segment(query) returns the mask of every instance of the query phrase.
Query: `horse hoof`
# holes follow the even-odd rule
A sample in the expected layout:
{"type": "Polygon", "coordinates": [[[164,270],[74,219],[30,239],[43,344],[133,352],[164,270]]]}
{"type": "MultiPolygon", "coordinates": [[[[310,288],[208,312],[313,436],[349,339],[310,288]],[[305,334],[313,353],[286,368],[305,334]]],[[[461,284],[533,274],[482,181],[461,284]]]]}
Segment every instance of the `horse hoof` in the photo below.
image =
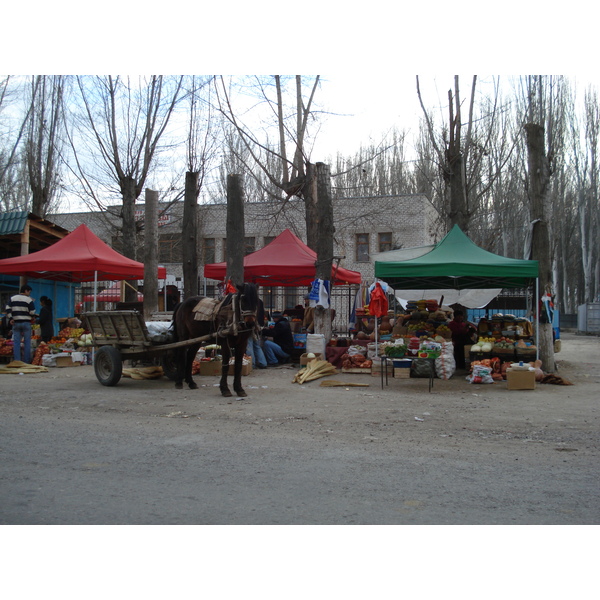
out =
{"type": "Polygon", "coordinates": [[[183,389],[183,384],[181,383],[176,383],[175,386],[176,389],[183,389]]]}
{"type": "Polygon", "coordinates": [[[188,384],[189,388],[190,389],[195,390],[193,389],[198,389],[198,385],[194,382],[193,381],[188,384]]]}
{"type": "Polygon", "coordinates": [[[238,397],[247,397],[247,392],[246,394],[245,390],[241,389],[242,390],[236,391],[236,393],[238,397]]]}
{"type": "Polygon", "coordinates": [[[230,390],[228,389],[222,389],[221,392],[223,397],[232,397],[232,394],[230,390]]]}

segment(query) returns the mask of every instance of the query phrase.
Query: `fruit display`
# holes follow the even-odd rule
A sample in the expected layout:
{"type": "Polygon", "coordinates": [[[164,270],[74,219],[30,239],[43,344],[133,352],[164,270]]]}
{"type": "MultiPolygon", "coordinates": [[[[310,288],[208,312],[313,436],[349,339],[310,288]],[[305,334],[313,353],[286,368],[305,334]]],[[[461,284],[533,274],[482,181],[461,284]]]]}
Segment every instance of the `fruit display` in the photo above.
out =
{"type": "Polygon", "coordinates": [[[35,352],[32,360],[32,364],[38,366],[42,365],[42,357],[46,354],[50,354],[51,350],[48,344],[42,341],[37,348],[35,352]]]}
{"type": "Polygon", "coordinates": [[[6,340],[2,338],[0,338],[0,356],[9,356],[13,354],[13,342],[10,340],[6,340]]]}
{"type": "Polygon", "coordinates": [[[342,362],[342,369],[359,368],[371,368],[372,364],[372,360],[368,359],[362,354],[349,355],[348,353],[344,353],[341,358],[342,362]]]}
{"type": "Polygon", "coordinates": [[[74,338],[72,339],[78,338],[85,333],[85,328],[79,328],[65,327],[59,331],[56,337],[65,339],[74,338]]]}
{"type": "Polygon", "coordinates": [[[451,331],[450,329],[447,325],[443,324],[438,326],[435,330],[436,335],[443,337],[441,338],[450,339],[451,337],[451,331]]]}
{"type": "Polygon", "coordinates": [[[502,337],[494,341],[493,350],[514,350],[515,346],[514,340],[507,337],[502,337]]]}

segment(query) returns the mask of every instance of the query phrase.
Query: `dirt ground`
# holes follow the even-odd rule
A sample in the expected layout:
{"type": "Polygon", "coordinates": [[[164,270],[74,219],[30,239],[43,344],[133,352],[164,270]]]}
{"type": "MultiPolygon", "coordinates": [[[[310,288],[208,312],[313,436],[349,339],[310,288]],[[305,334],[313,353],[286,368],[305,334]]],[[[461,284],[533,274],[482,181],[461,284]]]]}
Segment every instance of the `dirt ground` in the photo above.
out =
{"type": "Polygon", "coordinates": [[[468,383],[462,373],[447,381],[436,379],[430,392],[427,379],[391,379],[382,387],[379,376],[340,374],[326,379],[370,384],[366,387],[320,387],[322,379],[301,385],[291,382],[298,369],[289,365],[252,372],[243,379],[248,398],[222,398],[215,377],[196,376],[199,390],[176,390],[170,380],[140,381],[124,378],[114,388],[100,385],[91,366],[52,368],[46,374],[0,375],[0,524],[538,524],[600,524],[600,393],[600,338],[564,333],[555,373],[573,382],[574,386],[540,385],[532,391],[508,391],[505,382],[485,385],[468,383]]]}

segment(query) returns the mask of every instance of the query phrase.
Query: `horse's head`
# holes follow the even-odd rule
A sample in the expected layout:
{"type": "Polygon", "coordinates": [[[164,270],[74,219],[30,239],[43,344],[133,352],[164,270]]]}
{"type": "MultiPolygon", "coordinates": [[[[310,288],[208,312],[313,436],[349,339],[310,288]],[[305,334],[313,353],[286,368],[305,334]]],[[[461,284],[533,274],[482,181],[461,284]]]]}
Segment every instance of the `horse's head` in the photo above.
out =
{"type": "Polygon", "coordinates": [[[255,284],[251,283],[244,283],[241,287],[238,293],[240,312],[240,317],[246,328],[250,329],[255,327],[257,323],[257,315],[259,304],[258,292],[255,284]]]}

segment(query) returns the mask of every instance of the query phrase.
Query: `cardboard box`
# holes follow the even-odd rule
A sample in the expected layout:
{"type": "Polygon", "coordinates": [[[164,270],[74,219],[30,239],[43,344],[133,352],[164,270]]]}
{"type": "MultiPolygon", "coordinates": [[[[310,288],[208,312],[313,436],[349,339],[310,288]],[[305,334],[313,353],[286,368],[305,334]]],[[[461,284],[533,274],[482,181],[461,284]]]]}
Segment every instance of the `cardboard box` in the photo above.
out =
{"type": "Polygon", "coordinates": [[[536,388],[535,373],[534,371],[524,370],[514,370],[510,368],[506,371],[507,390],[532,390],[536,388]]]}
{"type": "MultiPolygon", "coordinates": [[[[374,357],[372,360],[371,375],[375,377],[376,376],[381,376],[383,371],[384,376],[386,373],[382,364],[383,362],[380,357],[374,357]]],[[[385,363],[385,367],[388,376],[393,376],[393,366],[392,361],[388,360],[385,363]]]]}
{"type": "MultiPolygon", "coordinates": [[[[248,357],[246,364],[243,364],[242,369],[242,376],[245,376],[249,374],[252,370],[252,358],[248,357]]],[[[228,375],[233,376],[234,374],[234,364],[230,362],[229,368],[228,375]]]]}
{"type": "Polygon", "coordinates": [[[406,379],[410,379],[410,368],[394,368],[393,373],[393,377],[396,378],[406,379]]]}
{"type": "Polygon", "coordinates": [[[315,353],[315,358],[310,358],[310,360],[307,356],[307,353],[303,353],[300,357],[300,365],[305,365],[309,362],[313,360],[322,360],[322,354],[320,353],[315,353]]]}
{"type": "Polygon", "coordinates": [[[81,365],[82,361],[74,361],[72,355],[55,355],[55,361],[56,367],[72,367],[81,365]]]}
{"type": "Polygon", "coordinates": [[[211,360],[209,361],[200,361],[200,369],[199,374],[205,376],[220,376],[222,371],[222,360],[211,360]]]}

